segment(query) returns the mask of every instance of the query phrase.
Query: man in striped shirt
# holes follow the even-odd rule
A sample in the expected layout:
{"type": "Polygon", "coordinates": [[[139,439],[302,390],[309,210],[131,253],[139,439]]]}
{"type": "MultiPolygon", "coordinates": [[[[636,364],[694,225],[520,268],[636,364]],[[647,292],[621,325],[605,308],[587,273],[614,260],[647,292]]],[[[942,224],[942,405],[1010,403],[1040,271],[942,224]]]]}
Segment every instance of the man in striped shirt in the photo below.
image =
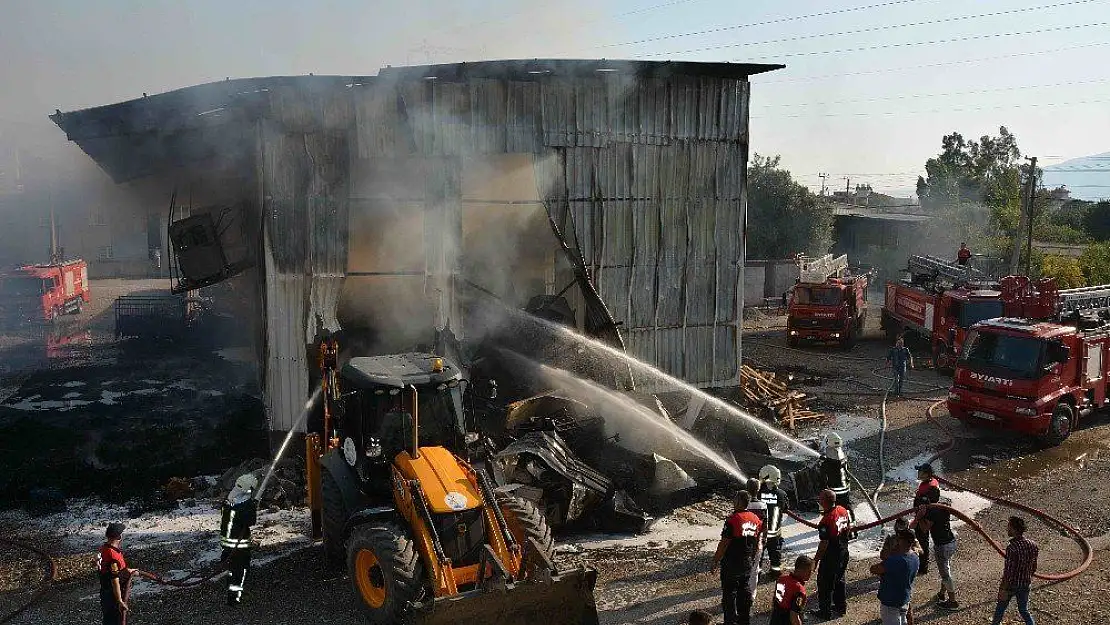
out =
{"type": "Polygon", "coordinates": [[[1016,597],[1018,613],[1027,625],[1035,625],[1035,621],[1028,608],[1028,601],[1032,577],[1036,573],[1039,548],[1036,543],[1024,537],[1026,526],[1025,519],[1013,515],[1009,520],[1007,529],[1010,540],[1005,557],[1005,566],[998,592],[998,600],[993,621],[993,625],[1000,625],[1005,612],[1011,599],[1016,597]]]}

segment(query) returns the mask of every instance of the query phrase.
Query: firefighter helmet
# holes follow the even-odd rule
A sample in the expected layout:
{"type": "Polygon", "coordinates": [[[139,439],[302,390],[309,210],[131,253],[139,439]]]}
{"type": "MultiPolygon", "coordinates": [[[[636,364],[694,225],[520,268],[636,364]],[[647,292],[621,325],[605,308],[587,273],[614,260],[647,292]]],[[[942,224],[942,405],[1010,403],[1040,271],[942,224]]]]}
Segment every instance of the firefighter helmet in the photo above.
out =
{"type": "Polygon", "coordinates": [[[238,478],[235,483],[235,488],[244,491],[251,491],[258,488],[258,478],[252,473],[246,473],[238,478]]]}
{"type": "Polygon", "coordinates": [[[842,437],[834,432],[830,432],[825,437],[825,447],[830,450],[835,449],[840,449],[843,445],[843,441],[842,437]]]}
{"type": "Polygon", "coordinates": [[[773,486],[778,486],[781,481],[781,472],[775,465],[765,465],[760,469],[759,474],[760,480],[773,486]]]}

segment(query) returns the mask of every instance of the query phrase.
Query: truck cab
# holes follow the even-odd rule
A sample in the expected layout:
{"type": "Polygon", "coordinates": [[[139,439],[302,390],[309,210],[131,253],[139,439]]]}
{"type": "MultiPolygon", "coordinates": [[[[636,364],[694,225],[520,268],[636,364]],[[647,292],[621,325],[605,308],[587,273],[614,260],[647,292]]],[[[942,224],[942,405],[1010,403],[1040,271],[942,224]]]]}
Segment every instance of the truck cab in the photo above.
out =
{"type": "Polygon", "coordinates": [[[1037,436],[1049,444],[1059,444],[1077,427],[1081,418],[1106,405],[1107,345],[1110,341],[1110,327],[1098,320],[1082,319],[1075,325],[1014,318],[1000,318],[976,323],[970,330],[960,352],[953,384],[949,393],[947,403],[950,414],[965,423],[1037,436]]]}
{"type": "Polygon", "coordinates": [[[788,345],[795,346],[802,342],[831,343],[851,346],[862,332],[866,314],[866,291],[872,272],[853,275],[849,270],[847,256],[833,257],[830,253],[819,258],[813,259],[800,255],[796,259],[799,269],[799,279],[792,290],[788,304],[787,335],[788,345]]]}
{"type": "Polygon", "coordinates": [[[946,370],[951,368],[964,343],[970,328],[975,324],[984,320],[1002,317],[1004,313],[1004,305],[999,291],[991,289],[973,288],[957,288],[945,292],[939,299],[939,309],[936,315],[932,344],[934,359],[937,369],[946,370]]]}
{"type": "Polygon", "coordinates": [[[57,263],[23,266],[0,277],[0,313],[6,320],[19,322],[36,321],[52,321],[64,314],[77,314],[81,312],[83,305],[90,302],[87,266],[83,260],[71,260],[57,263]]]}

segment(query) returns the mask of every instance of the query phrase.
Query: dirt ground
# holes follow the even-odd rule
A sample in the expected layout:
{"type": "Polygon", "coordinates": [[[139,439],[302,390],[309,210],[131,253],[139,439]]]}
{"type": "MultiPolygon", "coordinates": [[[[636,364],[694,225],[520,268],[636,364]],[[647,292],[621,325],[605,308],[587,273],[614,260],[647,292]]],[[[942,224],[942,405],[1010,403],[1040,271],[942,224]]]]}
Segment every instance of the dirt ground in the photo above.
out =
{"type": "MultiPolygon", "coordinates": [[[[1085,574],[1064,583],[1036,583],[1031,602],[1038,623],[1110,623],[1110,569],[1106,564],[1110,540],[1110,444],[1106,420],[1093,420],[1058,448],[1044,449],[1028,439],[968,428],[947,417],[942,407],[937,413],[958,437],[955,449],[938,463],[937,471],[958,482],[1043,509],[1079,528],[1095,547],[1094,563],[1085,574]]],[[[810,405],[830,414],[829,419],[797,434],[810,437],[831,430],[843,434],[855,474],[870,488],[885,480],[879,502],[895,511],[912,498],[913,465],[945,441],[939,429],[924,418],[929,401],[902,400],[889,403],[884,466],[879,461],[879,399],[875,393],[889,382],[882,367],[887,346],[875,329],[851,351],[788,350],[781,332],[782,318],[768,312],[748,315],[744,347],[745,360],[758,367],[795,372],[799,388],[814,397],[810,405]]],[[[716,529],[728,509],[723,497],[717,496],[673,512],[645,537],[561,536],[560,559],[565,566],[588,564],[600,572],[596,597],[602,624],[679,624],[691,609],[708,609],[720,619],[718,584],[708,570],[716,529]]],[[[222,590],[217,583],[187,590],[139,589],[131,624],[334,623],[358,623],[350,581],[342,574],[324,569],[320,546],[268,546],[265,540],[261,551],[285,554],[251,571],[245,605],[235,611],[224,607],[222,590]]],[[[96,540],[74,541],[73,536],[9,516],[0,518],[0,533],[28,538],[51,551],[67,554],[61,559],[62,579],[46,599],[14,623],[89,623],[99,618],[91,559],[96,540]]],[[[990,622],[1002,561],[972,528],[962,527],[954,567],[962,609],[952,614],[938,610],[929,600],[939,586],[935,570],[915,584],[914,605],[919,623],[965,624],[990,622]]],[[[878,619],[877,580],[866,572],[873,559],[854,560],[848,573],[849,614],[836,623],[874,623],[878,619]]],[[[4,548],[0,552],[0,615],[25,598],[38,572],[27,554],[4,548]]],[[[128,551],[134,565],[162,571],[187,569],[192,551],[211,547],[173,537],[128,551]]],[[[1030,535],[1042,545],[1040,571],[1057,572],[1073,568],[1081,558],[1075,542],[1033,521],[1030,535]]],[[[912,372],[912,388],[922,398],[944,398],[950,379],[925,369],[912,372]]],[[[978,511],[974,518],[997,540],[1005,542],[1005,521],[1011,511],[997,504],[978,511]]],[[[765,623],[772,590],[768,583],[760,586],[753,623],[765,623]]],[[[960,493],[948,493],[957,507],[971,500],[960,493]]],[[[1020,622],[1012,606],[1006,623],[1020,622]]]]}

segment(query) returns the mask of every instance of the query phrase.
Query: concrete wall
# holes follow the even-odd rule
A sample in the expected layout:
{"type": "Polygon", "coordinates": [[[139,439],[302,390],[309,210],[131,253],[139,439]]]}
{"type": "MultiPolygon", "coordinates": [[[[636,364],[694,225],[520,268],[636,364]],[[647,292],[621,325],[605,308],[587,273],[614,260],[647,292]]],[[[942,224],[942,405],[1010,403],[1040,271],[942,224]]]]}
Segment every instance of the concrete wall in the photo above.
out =
{"type": "Polygon", "coordinates": [[[744,284],[744,303],[745,307],[762,306],[766,298],[780,298],[783,293],[793,286],[798,275],[798,270],[793,259],[781,259],[777,260],[749,260],[745,261],[744,284]]]}

